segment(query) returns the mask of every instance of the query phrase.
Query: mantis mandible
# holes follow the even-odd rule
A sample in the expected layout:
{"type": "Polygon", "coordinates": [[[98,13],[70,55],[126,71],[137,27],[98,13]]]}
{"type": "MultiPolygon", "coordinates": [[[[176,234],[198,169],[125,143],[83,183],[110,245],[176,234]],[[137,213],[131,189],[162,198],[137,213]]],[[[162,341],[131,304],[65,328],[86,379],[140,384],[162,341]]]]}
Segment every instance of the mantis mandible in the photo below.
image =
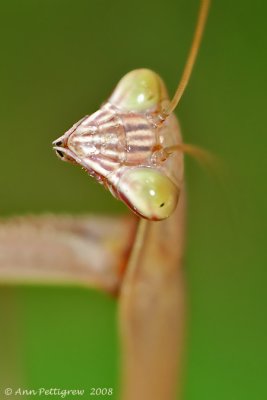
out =
{"type": "MultiPolygon", "coordinates": [[[[182,312],[181,299],[182,295],[177,292],[183,288],[179,284],[181,280],[177,266],[181,261],[183,229],[182,217],[184,213],[183,162],[183,153],[189,153],[198,157],[204,155],[203,151],[191,145],[183,144],[177,119],[173,113],[181,99],[190,77],[196,59],[207,17],[210,1],[202,0],[193,40],[180,82],[172,99],[170,100],[163,80],[153,71],[146,69],[140,69],[132,71],[123,77],[106,103],[92,115],[84,117],[63,135],[53,142],[54,150],[61,159],[82,166],[88,174],[102,184],[118,199],[124,202],[140,219],[133,246],[120,292],[120,326],[123,344],[123,398],[128,400],[171,399],[175,394],[175,384],[177,367],[175,359],[178,355],[176,336],[181,334],[181,327],[178,322],[177,312],[182,312]],[[167,235],[174,236],[179,242],[178,249],[171,250],[167,235]],[[150,244],[154,241],[159,241],[160,236],[162,240],[159,250],[150,244]],[[170,260],[166,260],[161,254],[167,249],[171,253],[170,260]],[[153,266],[148,260],[154,254],[153,266]]],[[[169,241],[176,247],[173,238],[169,241]]]]}

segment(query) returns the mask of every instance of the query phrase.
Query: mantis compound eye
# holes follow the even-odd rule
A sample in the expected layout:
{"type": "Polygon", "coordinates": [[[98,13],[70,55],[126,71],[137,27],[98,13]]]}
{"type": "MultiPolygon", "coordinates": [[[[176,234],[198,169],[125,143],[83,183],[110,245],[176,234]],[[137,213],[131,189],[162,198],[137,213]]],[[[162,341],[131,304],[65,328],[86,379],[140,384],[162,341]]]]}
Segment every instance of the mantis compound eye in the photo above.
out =
{"type": "Polygon", "coordinates": [[[148,69],[136,69],[126,74],[119,82],[109,100],[114,105],[123,110],[127,111],[144,112],[154,108],[162,102],[168,100],[168,95],[164,84],[161,78],[154,72],[148,69]]]}
{"type": "Polygon", "coordinates": [[[168,218],[176,208],[179,196],[179,190],[175,185],[168,177],[158,170],[147,167],[136,167],[128,170],[123,174],[119,181],[117,189],[119,197],[138,215],[150,220],[162,220],[168,218]]]}

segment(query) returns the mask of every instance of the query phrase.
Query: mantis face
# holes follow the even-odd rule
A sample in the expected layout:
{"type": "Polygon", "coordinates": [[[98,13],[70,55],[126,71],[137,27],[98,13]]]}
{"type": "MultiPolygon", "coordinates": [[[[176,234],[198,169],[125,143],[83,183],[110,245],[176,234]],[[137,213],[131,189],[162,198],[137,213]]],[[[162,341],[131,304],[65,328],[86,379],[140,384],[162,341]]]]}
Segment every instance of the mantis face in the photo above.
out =
{"type": "Polygon", "coordinates": [[[183,157],[181,153],[175,153],[166,155],[165,148],[179,144],[181,140],[179,129],[175,116],[171,114],[163,123],[159,117],[161,112],[169,103],[167,91],[161,78],[155,72],[145,69],[138,69],[130,72],[121,79],[108,101],[95,113],[82,119],[63,135],[53,143],[55,151],[61,159],[81,165],[88,173],[108,188],[115,197],[121,200],[135,213],[139,216],[151,220],[161,220],[170,216],[176,207],[182,182],[183,170],[183,157]]]}

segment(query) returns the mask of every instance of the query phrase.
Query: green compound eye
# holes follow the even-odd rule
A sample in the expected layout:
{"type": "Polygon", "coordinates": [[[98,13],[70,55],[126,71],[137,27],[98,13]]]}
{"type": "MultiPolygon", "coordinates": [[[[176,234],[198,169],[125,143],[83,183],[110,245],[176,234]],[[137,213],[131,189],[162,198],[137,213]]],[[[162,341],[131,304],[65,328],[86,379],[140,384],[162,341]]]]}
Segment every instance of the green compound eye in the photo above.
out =
{"type": "Polygon", "coordinates": [[[179,190],[169,178],[159,171],[146,167],[138,167],[130,169],[124,173],[119,182],[117,189],[120,197],[135,213],[150,220],[162,220],[168,218],[176,208],[179,196],[179,190]]]}
{"type": "Polygon", "coordinates": [[[142,112],[154,108],[164,100],[168,99],[168,95],[164,84],[161,78],[154,72],[148,69],[138,69],[130,72],[123,77],[118,84],[110,98],[108,101],[121,109],[128,111],[142,112]]]}

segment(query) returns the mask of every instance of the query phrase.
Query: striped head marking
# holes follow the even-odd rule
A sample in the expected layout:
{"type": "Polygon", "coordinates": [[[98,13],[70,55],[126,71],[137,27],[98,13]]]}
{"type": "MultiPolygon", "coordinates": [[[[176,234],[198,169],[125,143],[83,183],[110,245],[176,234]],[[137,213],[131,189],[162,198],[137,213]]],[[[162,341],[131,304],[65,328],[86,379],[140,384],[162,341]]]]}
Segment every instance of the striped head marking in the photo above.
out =
{"type": "Polygon", "coordinates": [[[97,111],[93,114],[85,117],[77,123],[62,136],[52,143],[57,154],[62,160],[80,165],[93,177],[108,188],[115,197],[121,200],[136,214],[144,218],[152,220],[161,220],[166,218],[173,212],[176,207],[179,195],[179,183],[177,184],[174,172],[177,168],[177,161],[156,162],[155,151],[169,145],[175,144],[178,139],[176,133],[178,127],[168,128],[171,124],[167,121],[165,125],[160,127],[155,124],[154,117],[169,101],[165,86],[161,78],[155,73],[147,69],[138,69],[130,72],[123,77],[106,103],[97,111]]]}

